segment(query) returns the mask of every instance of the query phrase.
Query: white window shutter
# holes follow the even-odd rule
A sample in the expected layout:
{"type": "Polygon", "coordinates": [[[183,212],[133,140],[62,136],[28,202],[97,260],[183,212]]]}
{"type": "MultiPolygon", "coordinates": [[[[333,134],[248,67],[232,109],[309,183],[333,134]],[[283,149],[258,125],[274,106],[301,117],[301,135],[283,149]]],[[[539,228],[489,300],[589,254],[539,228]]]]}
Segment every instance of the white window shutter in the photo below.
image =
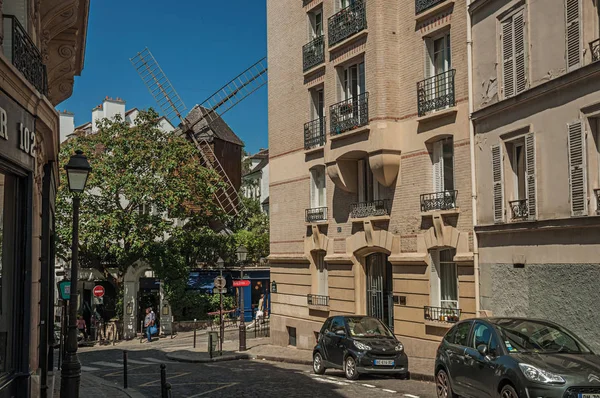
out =
{"type": "Polygon", "coordinates": [[[581,22],[580,11],[581,9],[580,0],[565,0],[566,32],[566,50],[567,70],[572,70],[581,66],[582,51],[581,50],[581,22]]]}
{"type": "Polygon", "coordinates": [[[568,144],[569,166],[569,181],[571,208],[571,215],[578,216],[587,215],[587,198],[586,167],[585,136],[582,121],[578,120],[568,124],[568,144]]]}
{"type": "Polygon", "coordinates": [[[433,192],[440,192],[444,191],[443,183],[444,179],[444,175],[443,174],[444,170],[443,163],[443,141],[439,141],[434,143],[433,148],[433,192]]]}
{"type": "Polygon", "coordinates": [[[510,18],[509,20],[502,22],[502,35],[501,39],[502,45],[502,73],[504,96],[506,98],[513,96],[515,94],[514,69],[514,59],[513,28],[512,21],[510,18]]]}
{"type": "Polygon", "coordinates": [[[317,197],[317,189],[316,185],[317,181],[316,182],[315,174],[316,170],[312,169],[310,173],[310,208],[314,208],[317,207],[316,204],[318,200],[317,197]]]}
{"type": "Polygon", "coordinates": [[[526,89],[527,85],[526,51],[526,45],[524,12],[521,11],[513,16],[514,36],[514,46],[515,68],[515,94],[521,93],[526,89]]]}
{"type": "Polygon", "coordinates": [[[493,184],[493,204],[494,222],[504,222],[504,208],[503,175],[503,153],[501,145],[495,145],[491,147],[492,155],[492,162],[493,184]]]}
{"type": "Polygon", "coordinates": [[[530,133],[525,136],[525,159],[526,189],[528,204],[528,215],[530,219],[536,219],[536,207],[537,203],[536,199],[536,195],[535,154],[535,138],[534,133],[530,133]]]}
{"type": "Polygon", "coordinates": [[[358,174],[358,202],[364,202],[368,199],[365,198],[365,190],[364,169],[364,160],[360,160],[357,162],[358,174]]]}
{"type": "Polygon", "coordinates": [[[434,54],[434,49],[433,40],[430,38],[425,38],[424,41],[425,46],[424,67],[424,77],[427,78],[434,76],[434,68],[433,64],[434,54]]]}

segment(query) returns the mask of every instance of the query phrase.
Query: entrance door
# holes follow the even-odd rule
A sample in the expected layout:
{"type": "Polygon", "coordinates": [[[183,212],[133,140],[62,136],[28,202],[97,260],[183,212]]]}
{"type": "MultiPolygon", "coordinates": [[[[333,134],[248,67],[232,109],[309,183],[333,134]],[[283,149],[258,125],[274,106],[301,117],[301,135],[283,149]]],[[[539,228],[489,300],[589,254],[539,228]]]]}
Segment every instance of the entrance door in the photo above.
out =
{"type": "Polygon", "coordinates": [[[386,254],[378,253],[367,257],[366,272],[367,270],[367,315],[375,317],[381,320],[393,331],[393,286],[391,265],[388,263],[386,254]]]}

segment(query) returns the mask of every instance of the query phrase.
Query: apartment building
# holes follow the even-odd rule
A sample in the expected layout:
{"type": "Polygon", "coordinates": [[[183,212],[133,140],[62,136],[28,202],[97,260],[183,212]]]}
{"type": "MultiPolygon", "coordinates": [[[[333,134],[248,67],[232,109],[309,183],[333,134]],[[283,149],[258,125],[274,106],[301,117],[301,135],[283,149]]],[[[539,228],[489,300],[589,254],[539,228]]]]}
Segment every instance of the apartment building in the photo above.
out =
{"type": "Polygon", "coordinates": [[[409,356],[433,358],[439,341],[455,320],[476,315],[476,275],[474,271],[467,68],[467,7],[465,1],[425,0],[407,1],[365,0],[312,0],[294,1],[268,0],[270,200],[271,240],[271,279],[278,288],[272,295],[272,340],[277,344],[311,348],[325,318],[340,314],[368,314],[382,319],[404,343],[409,356]]]}
{"type": "Polygon", "coordinates": [[[260,204],[261,208],[265,213],[269,214],[269,150],[261,148],[258,152],[243,159],[243,162],[247,162],[248,169],[242,176],[242,186],[241,188],[243,196],[250,199],[257,200],[260,204]]]}
{"type": "Polygon", "coordinates": [[[513,315],[543,318],[556,321],[573,330],[597,349],[600,345],[597,331],[600,327],[600,314],[595,310],[600,296],[596,281],[600,280],[600,237],[598,233],[600,201],[600,42],[598,0],[546,0],[542,1],[474,0],[468,9],[472,18],[473,58],[473,95],[477,180],[477,232],[481,273],[481,309],[488,315],[513,315]]]}

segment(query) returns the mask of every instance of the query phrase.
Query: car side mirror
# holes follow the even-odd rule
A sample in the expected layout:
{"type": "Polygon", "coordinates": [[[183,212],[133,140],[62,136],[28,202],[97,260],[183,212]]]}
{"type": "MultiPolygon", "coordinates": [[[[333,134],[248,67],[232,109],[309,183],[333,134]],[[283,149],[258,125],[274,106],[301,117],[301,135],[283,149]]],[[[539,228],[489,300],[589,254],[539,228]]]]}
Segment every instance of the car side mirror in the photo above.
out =
{"type": "Polygon", "coordinates": [[[477,351],[484,357],[488,355],[488,349],[487,345],[483,344],[481,344],[477,346],[477,351]]]}
{"type": "Polygon", "coordinates": [[[340,329],[337,329],[335,333],[336,335],[341,337],[345,337],[346,334],[344,330],[340,329]]]}

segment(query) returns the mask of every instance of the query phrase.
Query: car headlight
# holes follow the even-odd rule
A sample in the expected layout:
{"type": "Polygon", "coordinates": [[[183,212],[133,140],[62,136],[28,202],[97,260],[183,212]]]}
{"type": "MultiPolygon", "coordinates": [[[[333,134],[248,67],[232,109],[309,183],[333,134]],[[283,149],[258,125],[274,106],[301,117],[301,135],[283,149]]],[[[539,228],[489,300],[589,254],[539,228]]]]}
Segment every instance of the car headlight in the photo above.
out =
{"type": "Polygon", "coordinates": [[[397,343],[399,344],[395,346],[395,351],[399,352],[403,351],[404,348],[402,343],[397,343]]]}
{"type": "Polygon", "coordinates": [[[527,379],[531,381],[549,384],[554,383],[561,384],[566,382],[561,376],[538,368],[534,366],[528,364],[520,363],[519,366],[521,370],[527,379]]]}
{"type": "Polygon", "coordinates": [[[370,351],[372,348],[369,346],[365,344],[355,340],[354,343],[355,347],[359,349],[360,350],[366,351],[370,351]]]}

